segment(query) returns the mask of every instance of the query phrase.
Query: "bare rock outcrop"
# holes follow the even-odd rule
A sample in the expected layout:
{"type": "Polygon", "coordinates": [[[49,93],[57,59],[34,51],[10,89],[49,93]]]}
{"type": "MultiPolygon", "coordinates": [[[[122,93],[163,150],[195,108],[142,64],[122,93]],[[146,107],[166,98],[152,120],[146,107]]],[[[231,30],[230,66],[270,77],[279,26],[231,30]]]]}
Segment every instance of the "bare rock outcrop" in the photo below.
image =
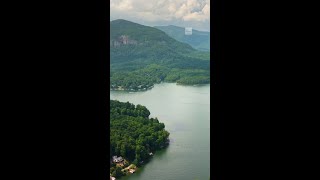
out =
{"type": "Polygon", "coordinates": [[[127,35],[122,35],[116,40],[111,40],[110,42],[110,46],[113,47],[119,47],[125,45],[137,45],[138,43],[137,41],[132,39],[127,35]]]}

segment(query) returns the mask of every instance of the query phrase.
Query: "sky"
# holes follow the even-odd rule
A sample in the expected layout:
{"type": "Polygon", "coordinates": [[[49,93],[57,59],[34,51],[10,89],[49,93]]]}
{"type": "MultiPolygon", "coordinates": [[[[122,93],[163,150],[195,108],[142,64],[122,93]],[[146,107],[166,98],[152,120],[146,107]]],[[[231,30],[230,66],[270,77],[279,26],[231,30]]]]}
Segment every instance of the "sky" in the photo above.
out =
{"type": "Polygon", "coordinates": [[[123,19],[135,22],[141,24],[149,26],[157,26],[174,25],[182,27],[192,27],[193,29],[205,31],[210,31],[210,0],[110,0],[110,20],[123,19]]]}

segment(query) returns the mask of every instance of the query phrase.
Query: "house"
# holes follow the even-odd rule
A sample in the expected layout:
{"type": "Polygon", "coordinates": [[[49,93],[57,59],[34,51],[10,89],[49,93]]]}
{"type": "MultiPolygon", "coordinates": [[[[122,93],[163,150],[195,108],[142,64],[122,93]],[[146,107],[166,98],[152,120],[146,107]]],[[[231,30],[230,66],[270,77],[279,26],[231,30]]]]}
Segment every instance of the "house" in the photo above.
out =
{"type": "Polygon", "coordinates": [[[113,156],[113,162],[118,163],[123,161],[123,158],[121,156],[117,157],[118,156],[113,156]]]}
{"type": "Polygon", "coordinates": [[[133,169],[129,169],[130,174],[131,173],[134,173],[136,171],[133,169]]]}

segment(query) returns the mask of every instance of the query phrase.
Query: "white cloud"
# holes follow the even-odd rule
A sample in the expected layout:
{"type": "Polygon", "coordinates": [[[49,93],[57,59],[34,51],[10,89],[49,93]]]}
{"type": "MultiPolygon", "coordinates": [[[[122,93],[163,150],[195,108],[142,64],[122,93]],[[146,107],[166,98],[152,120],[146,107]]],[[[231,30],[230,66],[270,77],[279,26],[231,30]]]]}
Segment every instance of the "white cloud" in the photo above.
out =
{"type": "Polygon", "coordinates": [[[198,21],[204,21],[209,20],[208,17],[210,17],[210,9],[209,5],[206,4],[201,10],[202,11],[193,12],[188,14],[183,17],[183,20],[188,21],[193,21],[191,20],[198,21]]]}
{"type": "Polygon", "coordinates": [[[197,26],[201,25],[201,23],[204,23],[202,30],[206,25],[205,29],[208,29],[209,25],[210,17],[210,0],[110,0],[111,14],[111,20],[116,19],[125,19],[138,22],[139,23],[149,24],[153,24],[158,25],[155,23],[165,24],[163,23],[180,25],[187,24],[197,26]]]}
{"type": "Polygon", "coordinates": [[[125,11],[123,12],[130,10],[132,10],[133,9],[132,0],[119,0],[115,1],[111,0],[110,3],[110,7],[112,10],[119,11],[125,11]]]}

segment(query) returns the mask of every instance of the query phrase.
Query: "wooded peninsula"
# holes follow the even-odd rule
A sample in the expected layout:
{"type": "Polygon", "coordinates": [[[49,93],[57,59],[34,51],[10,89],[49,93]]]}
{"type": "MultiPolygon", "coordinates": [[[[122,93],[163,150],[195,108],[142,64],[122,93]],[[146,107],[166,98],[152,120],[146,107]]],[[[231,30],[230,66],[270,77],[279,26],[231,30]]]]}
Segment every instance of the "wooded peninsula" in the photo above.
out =
{"type": "Polygon", "coordinates": [[[156,151],[166,147],[169,143],[169,133],[165,129],[165,125],[159,122],[157,118],[149,118],[150,112],[145,106],[137,105],[127,102],[125,103],[114,100],[110,100],[110,175],[117,178],[134,172],[136,168],[148,161],[156,151]]]}

